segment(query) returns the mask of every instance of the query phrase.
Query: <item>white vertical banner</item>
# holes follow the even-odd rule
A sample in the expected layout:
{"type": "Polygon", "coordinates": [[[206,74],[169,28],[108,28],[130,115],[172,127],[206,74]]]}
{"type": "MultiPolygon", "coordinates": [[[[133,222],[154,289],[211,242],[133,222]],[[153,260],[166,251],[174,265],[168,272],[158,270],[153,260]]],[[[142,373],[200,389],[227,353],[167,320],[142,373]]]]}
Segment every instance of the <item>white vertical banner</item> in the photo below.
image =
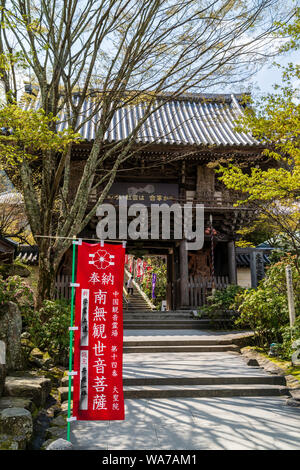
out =
{"type": "Polygon", "coordinates": [[[81,294],[81,346],[88,346],[89,342],[89,289],[82,289],[81,294]]]}
{"type": "Polygon", "coordinates": [[[83,350],[81,351],[80,352],[80,393],[79,408],[82,410],[87,410],[88,408],[88,351],[84,350],[83,350]]]}
{"type": "Polygon", "coordinates": [[[290,265],[286,266],[286,276],[287,288],[288,306],[289,310],[290,326],[293,327],[295,322],[295,307],[294,300],[293,283],[292,270],[290,265]]]}

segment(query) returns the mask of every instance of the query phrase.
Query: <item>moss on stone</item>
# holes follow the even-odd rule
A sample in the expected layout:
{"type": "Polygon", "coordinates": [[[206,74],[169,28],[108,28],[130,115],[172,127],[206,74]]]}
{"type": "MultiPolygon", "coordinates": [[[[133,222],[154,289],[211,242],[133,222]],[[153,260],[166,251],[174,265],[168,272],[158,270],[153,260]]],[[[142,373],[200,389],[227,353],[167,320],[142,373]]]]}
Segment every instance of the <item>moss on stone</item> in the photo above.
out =
{"type": "Polygon", "coordinates": [[[244,350],[251,350],[256,352],[260,354],[266,359],[267,359],[279,368],[282,369],[285,375],[291,375],[300,382],[300,367],[298,366],[292,366],[292,365],[291,361],[287,361],[274,357],[269,356],[267,351],[265,349],[255,346],[249,346],[244,350]]]}
{"type": "Polygon", "coordinates": [[[5,434],[0,434],[0,450],[17,450],[19,449],[19,445],[17,441],[15,440],[10,436],[4,435],[5,434]]]}

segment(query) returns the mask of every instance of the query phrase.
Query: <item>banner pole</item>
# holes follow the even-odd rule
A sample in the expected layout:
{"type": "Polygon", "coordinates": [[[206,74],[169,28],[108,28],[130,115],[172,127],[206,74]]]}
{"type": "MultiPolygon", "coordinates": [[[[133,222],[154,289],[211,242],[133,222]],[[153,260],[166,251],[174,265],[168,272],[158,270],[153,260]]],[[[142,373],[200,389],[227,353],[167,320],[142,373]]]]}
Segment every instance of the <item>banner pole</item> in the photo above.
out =
{"type": "Polygon", "coordinates": [[[72,269],[72,273],[71,308],[70,331],[69,355],[69,375],[68,388],[69,386],[68,393],[68,410],[67,433],[67,440],[70,441],[70,430],[71,406],[72,384],[72,376],[71,374],[72,370],[72,366],[73,358],[72,360],[73,338],[73,333],[72,326],[73,328],[74,308],[74,297],[75,267],[75,262],[76,246],[74,242],[76,238],[74,235],[73,240],[73,246],[72,269]]]}

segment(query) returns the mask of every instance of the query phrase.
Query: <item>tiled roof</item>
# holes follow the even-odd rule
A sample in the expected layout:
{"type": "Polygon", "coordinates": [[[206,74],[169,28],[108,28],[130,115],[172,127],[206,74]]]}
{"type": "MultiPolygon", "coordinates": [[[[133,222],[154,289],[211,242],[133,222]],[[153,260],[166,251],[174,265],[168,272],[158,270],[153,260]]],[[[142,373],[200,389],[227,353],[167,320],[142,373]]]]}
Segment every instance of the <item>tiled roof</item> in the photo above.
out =
{"type": "MultiPolygon", "coordinates": [[[[136,143],[147,144],[159,144],[207,146],[213,145],[220,146],[257,146],[258,142],[251,135],[234,131],[236,119],[243,114],[242,95],[226,94],[207,94],[203,95],[197,94],[188,94],[173,98],[166,94],[157,98],[154,106],[158,104],[159,108],[153,112],[141,127],[135,139],[136,143]]],[[[144,116],[145,110],[143,103],[124,106],[116,111],[105,136],[105,142],[119,141],[128,137],[140,119],[144,116]]],[[[80,120],[82,126],[79,132],[86,141],[93,141],[96,133],[99,114],[93,115],[95,108],[95,98],[87,98],[84,103],[80,120]]],[[[67,128],[66,118],[63,111],[58,126],[58,131],[67,128]]]]}
{"type": "MultiPolygon", "coordinates": [[[[250,254],[246,253],[243,254],[239,253],[240,254],[236,254],[236,261],[237,267],[250,267],[250,254]]],[[[267,254],[263,253],[263,259],[264,265],[268,265],[270,262],[269,256],[267,254]]]]}

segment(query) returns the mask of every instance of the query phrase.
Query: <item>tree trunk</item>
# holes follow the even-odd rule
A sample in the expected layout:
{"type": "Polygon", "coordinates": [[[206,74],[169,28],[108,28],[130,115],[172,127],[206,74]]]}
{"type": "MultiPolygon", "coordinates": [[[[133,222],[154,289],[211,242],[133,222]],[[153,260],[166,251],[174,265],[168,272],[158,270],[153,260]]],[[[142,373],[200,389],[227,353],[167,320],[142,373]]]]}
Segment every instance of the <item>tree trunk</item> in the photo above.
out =
{"type": "Polygon", "coordinates": [[[45,299],[54,300],[55,298],[55,285],[57,273],[62,259],[67,250],[71,246],[71,242],[65,240],[55,241],[53,246],[53,239],[44,237],[46,238],[39,239],[38,245],[39,251],[39,259],[38,280],[36,300],[36,308],[40,309],[45,299]]]}
{"type": "Polygon", "coordinates": [[[38,280],[36,300],[36,307],[38,310],[41,308],[42,304],[45,299],[54,299],[55,287],[56,271],[54,267],[57,264],[54,261],[52,254],[51,245],[49,239],[43,239],[39,244],[39,259],[38,280]]]}

